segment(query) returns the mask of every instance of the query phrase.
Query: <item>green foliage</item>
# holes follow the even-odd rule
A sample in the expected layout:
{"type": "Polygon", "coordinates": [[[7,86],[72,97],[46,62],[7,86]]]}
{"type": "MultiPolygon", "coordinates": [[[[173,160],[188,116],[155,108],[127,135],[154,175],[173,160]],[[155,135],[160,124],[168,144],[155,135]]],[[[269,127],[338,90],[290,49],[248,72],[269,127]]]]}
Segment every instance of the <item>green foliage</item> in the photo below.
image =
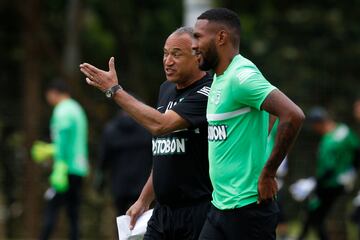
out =
{"type": "Polygon", "coordinates": [[[100,62],[105,59],[114,54],[115,46],[115,40],[113,35],[103,27],[98,15],[97,15],[92,11],[88,10],[84,12],[84,19],[82,36],[83,56],[84,61],[90,61],[95,63],[100,62]],[[93,53],[96,51],[96,54],[93,53]]]}
{"type": "Polygon", "coordinates": [[[308,1],[294,2],[270,1],[253,1],[249,2],[237,1],[225,1],[224,6],[229,6],[240,14],[243,31],[242,37],[241,52],[256,62],[263,70],[266,77],[294,99],[306,110],[313,104],[322,105],[339,114],[339,120],[351,120],[351,112],[352,102],[358,93],[356,86],[358,81],[355,73],[359,65],[357,59],[359,52],[360,29],[356,26],[354,17],[360,14],[359,1],[308,1]]]}

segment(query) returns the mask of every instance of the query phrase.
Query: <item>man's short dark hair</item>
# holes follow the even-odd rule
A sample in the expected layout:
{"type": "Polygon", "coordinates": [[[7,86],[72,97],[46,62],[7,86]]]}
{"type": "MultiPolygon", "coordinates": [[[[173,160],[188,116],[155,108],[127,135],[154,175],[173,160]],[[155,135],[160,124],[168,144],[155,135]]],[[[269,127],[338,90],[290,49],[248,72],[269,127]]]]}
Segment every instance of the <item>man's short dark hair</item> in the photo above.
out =
{"type": "Polygon", "coordinates": [[[230,10],[226,8],[214,8],[216,9],[211,9],[206,11],[200,15],[197,19],[199,20],[204,19],[202,20],[207,20],[211,22],[215,22],[221,24],[222,24],[230,30],[232,30],[232,32],[231,36],[233,44],[235,47],[239,47],[240,43],[240,39],[241,27],[240,20],[238,16],[235,12],[230,10]]]}
{"type": "Polygon", "coordinates": [[[65,93],[69,94],[70,92],[69,86],[68,85],[64,80],[60,79],[54,79],[48,84],[46,89],[47,91],[52,90],[54,90],[61,93],[65,93]]]}

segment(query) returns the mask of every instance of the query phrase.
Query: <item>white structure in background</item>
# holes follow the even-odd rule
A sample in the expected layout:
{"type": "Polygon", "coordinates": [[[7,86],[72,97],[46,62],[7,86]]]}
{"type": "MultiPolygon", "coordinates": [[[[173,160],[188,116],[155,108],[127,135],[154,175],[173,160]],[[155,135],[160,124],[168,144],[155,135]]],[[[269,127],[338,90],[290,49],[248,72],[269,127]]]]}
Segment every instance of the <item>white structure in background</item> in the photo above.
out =
{"type": "Polygon", "coordinates": [[[183,0],[184,8],[184,26],[189,26],[193,27],[195,23],[198,16],[205,11],[213,7],[213,0],[183,0]]]}

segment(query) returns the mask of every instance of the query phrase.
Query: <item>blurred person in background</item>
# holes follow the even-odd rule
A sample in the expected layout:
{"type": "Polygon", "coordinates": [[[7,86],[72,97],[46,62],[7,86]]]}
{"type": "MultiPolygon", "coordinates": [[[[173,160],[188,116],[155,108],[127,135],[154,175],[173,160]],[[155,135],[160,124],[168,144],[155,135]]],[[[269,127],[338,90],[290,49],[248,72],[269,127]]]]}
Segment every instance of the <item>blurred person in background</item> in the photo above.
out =
{"type": "Polygon", "coordinates": [[[16,155],[16,137],[17,133],[16,133],[14,128],[10,126],[5,124],[0,120],[0,151],[1,155],[0,164],[1,188],[1,194],[3,197],[4,202],[4,206],[0,206],[0,219],[5,221],[5,228],[4,235],[0,234],[0,237],[12,238],[11,233],[12,233],[12,229],[15,224],[13,218],[17,217],[22,213],[22,209],[21,204],[17,203],[16,190],[18,187],[16,177],[19,170],[19,162],[16,155]]]}
{"type": "Polygon", "coordinates": [[[354,108],[353,113],[354,111],[354,116],[357,122],[360,123],[360,98],[356,100],[354,104],[354,108]]]}
{"type": "Polygon", "coordinates": [[[116,207],[118,216],[125,214],[127,209],[136,201],[150,173],[152,165],[151,134],[134,120],[124,111],[120,110],[105,126],[103,133],[99,151],[99,160],[97,166],[95,182],[98,190],[101,190],[105,179],[106,173],[109,172],[109,174],[114,203],[116,207]]]}
{"type": "MultiPolygon", "coordinates": [[[[351,215],[351,219],[358,227],[358,239],[360,239],[360,190],[355,198],[354,197],[353,203],[354,209],[351,215]]],[[[354,117],[357,123],[359,124],[360,122],[360,98],[354,102],[353,111],[354,117]]],[[[358,150],[356,154],[357,154],[357,161],[355,165],[359,168],[360,164],[360,150],[358,150]]]]}
{"type": "Polygon", "coordinates": [[[315,107],[309,112],[308,119],[314,132],[321,135],[321,141],[318,148],[316,167],[316,186],[314,192],[310,195],[307,216],[304,223],[299,239],[305,239],[310,227],[314,227],[318,236],[321,240],[325,240],[329,239],[325,224],[325,220],[337,199],[346,191],[351,191],[354,184],[356,174],[354,168],[354,163],[356,162],[357,152],[360,146],[360,142],[358,136],[345,124],[336,122],[331,118],[326,110],[320,107],[315,107]]]}
{"type": "Polygon", "coordinates": [[[126,213],[131,217],[130,230],[134,227],[137,218],[148,209],[151,202],[156,199],[157,203],[154,208],[152,215],[148,223],[144,239],[175,239],[184,240],[197,239],[204,223],[210,204],[212,187],[209,178],[206,109],[208,95],[212,79],[209,74],[198,68],[199,56],[194,53],[191,48],[193,37],[193,29],[188,27],[182,27],[173,32],[166,40],[163,51],[163,65],[167,81],[160,86],[157,109],[150,107],[139,101],[129,94],[120,86],[115,68],[114,57],[110,58],[109,65],[109,71],[103,71],[87,63],[81,64],[79,69],[85,74],[87,83],[103,91],[108,98],[112,99],[135,120],[151,132],[154,136],[152,141],[153,165],[151,174],[138,199],[126,213]]]}
{"type": "Polygon", "coordinates": [[[69,227],[70,229],[69,240],[75,240],[79,239],[79,218],[80,198],[83,179],[88,173],[88,125],[86,116],[84,111],[78,102],[71,98],[68,87],[65,82],[59,80],[55,80],[51,82],[46,91],[46,99],[49,104],[54,107],[50,123],[51,139],[52,143],[36,142],[32,149],[32,154],[35,161],[42,162],[52,158],[53,161],[51,174],[49,179],[51,187],[45,192],[45,198],[47,201],[47,206],[45,212],[44,224],[41,233],[40,240],[45,240],[49,239],[57,220],[60,208],[65,205],[69,221],[69,227]]]}

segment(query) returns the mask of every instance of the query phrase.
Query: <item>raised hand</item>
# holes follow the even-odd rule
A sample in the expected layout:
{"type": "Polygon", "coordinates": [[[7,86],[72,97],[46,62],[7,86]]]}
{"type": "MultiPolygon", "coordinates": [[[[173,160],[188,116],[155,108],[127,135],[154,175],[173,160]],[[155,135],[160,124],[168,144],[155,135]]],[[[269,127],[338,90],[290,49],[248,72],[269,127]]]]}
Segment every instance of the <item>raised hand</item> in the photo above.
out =
{"type": "Polygon", "coordinates": [[[114,57],[111,57],[109,61],[109,71],[105,71],[97,68],[90,64],[86,63],[80,64],[80,71],[86,76],[86,80],[88,84],[93,86],[104,92],[105,91],[110,88],[118,84],[118,80],[117,75],[115,68],[114,57]]]}

